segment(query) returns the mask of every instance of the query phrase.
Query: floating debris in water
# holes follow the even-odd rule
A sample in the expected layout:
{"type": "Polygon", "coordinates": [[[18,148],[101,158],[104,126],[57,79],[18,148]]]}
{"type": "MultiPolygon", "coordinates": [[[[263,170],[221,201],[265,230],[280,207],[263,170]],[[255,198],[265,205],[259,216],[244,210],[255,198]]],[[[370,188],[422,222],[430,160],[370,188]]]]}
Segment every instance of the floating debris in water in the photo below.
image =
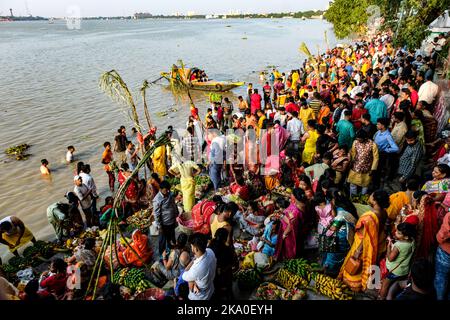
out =
{"type": "Polygon", "coordinates": [[[165,111],[158,112],[155,114],[159,117],[164,117],[168,116],[170,112],[177,112],[178,110],[178,109],[174,107],[171,107],[165,111]]]}
{"type": "Polygon", "coordinates": [[[226,27],[231,27],[231,25],[227,25],[226,27]]]}
{"type": "Polygon", "coordinates": [[[248,38],[247,37],[243,37],[242,40],[247,40],[248,38]]]}
{"type": "Polygon", "coordinates": [[[22,160],[26,160],[32,155],[23,153],[28,149],[30,148],[30,145],[26,144],[19,144],[21,145],[12,146],[6,149],[5,152],[7,155],[17,158],[15,159],[19,161],[22,160]]]}

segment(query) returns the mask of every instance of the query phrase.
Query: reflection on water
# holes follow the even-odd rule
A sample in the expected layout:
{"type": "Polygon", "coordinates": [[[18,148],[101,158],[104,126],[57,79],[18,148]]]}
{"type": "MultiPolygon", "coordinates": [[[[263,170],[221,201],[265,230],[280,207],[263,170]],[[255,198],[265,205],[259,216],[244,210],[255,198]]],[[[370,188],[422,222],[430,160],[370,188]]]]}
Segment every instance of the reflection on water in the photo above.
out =
{"type": "MultiPolygon", "coordinates": [[[[111,100],[98,87],[99,76],[105,71],[116,69],[134,94],[142,122],[145,123],[139,88],[144,79],[151,81],[160,77],[160,72],[167,71],[181,58],[188,66],[197,66],[205,71],[211,79],[259,83],[259,73],[273,65],[281,66],[284,71],[298,67],[304,58],[298,51],[299,42],[304,41],[314,50],[318,44],[325,48],[324,29],[332,33],[330,25],[318,20],[229,20],[194,20],[83,21],[80,30],[68,30],[64,22],[14,22],[0,24],[0,173],[0,218],[9,215],[18,215],[39,238],[48,239],[54,236],[46,217],[46,207],[57,201],[64,201],[64,194],[73,189],[74,164],[64,164],[65,154],[69,145],[75,145],[75,160],[91,164],[92,174],[98,186],[101,198],[98,206],[103,205],[104,197],[109,196],[107,176],[100,162],[104,141],[112,141],[119,126],[126,125],[130,134],[133,124],[111,100]],[[3,152],[8,146],[27,143],[33,146],[27,151],[32,155],[28,161],[10,161],[3,152]],[[40,160],[44,157],[50,162],[51,178],[39,177],[40,160]]],[[[147,89],[147,100],[153,123],[162,131],[169,125],[184,127],[189,113],[189,97],[185,94],[175,97],[165,79],[147,89]],[[174,106],[179,110],[164,117],[157,117],[156,113],[174,106]]],[[[203,119],[208,103],[208,96],[205,92],[191,91],[191,95],[203,119]]],[[[245,95],[245,85],[226,94],[235,104],[238,95],[245,95]]],[[[5,247],[0,245],[0,254],[6,253],[5,247]]],[[[329,35],[330,44],[334,45],[334,39],[329,35]]]]}

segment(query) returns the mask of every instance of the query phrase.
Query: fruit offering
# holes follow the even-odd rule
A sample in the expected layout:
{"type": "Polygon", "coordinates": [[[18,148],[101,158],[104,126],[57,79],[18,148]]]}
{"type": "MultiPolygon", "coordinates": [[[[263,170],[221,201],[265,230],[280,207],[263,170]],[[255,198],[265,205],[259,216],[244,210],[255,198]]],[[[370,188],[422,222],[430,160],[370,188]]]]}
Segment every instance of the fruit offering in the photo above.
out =
{"type": "Polygon", "coordinates": [[[311,281],[311,276],[312,272],[319,266],[315,263],[309,264],[307,260],[305,259],[289,259],[291,260],[286,260],[284,263],[284,268],[288,271],[292,273],[301,277],[309,282],[311,281]]]}
{"type": "Polygon", "coordinates": [[[144,269],[132,268],[123,268],[116,271],[113,276],[113,283],[121,285],[133,290],[140,292],[147,290],[145,289],[156,287],[149,281],[145,277],[144,269]]]}
{"type": "Polygon", "coordinates": [[[277,275],[276,280],[281,286],[287,289],[291,290],[299,288],[307,288],[310,282],[301,277],[286,270],[286,269],[283,268],[279,270],[277,275]]]}
{"type": "Polygon", "coordinates": [[[335,300],[349,300],[353,299],[353,294],[349,287],[341,281],[319,273],[313,274],[313,278],[315,282],[314,287],[317,293],[324,295],[335,300]]]}
{"type": "Polygon", "coordinates": [[[258,287],[256,293],[256,297],[260,300],[300,300],[306,298],[306,291],[298,289],[291,290],[287,290],[280,287],[272,283],[265,283],[258,287]]]}
{"type": "Polygon", "coordinates": [[[239,288],[242,290],[252,290],[261,283],[261,275],[259,271],[254,269],[248,269],[246,270],[242,270],[238,271],[235,275],[235,277],[238,283],[239,288]]]}

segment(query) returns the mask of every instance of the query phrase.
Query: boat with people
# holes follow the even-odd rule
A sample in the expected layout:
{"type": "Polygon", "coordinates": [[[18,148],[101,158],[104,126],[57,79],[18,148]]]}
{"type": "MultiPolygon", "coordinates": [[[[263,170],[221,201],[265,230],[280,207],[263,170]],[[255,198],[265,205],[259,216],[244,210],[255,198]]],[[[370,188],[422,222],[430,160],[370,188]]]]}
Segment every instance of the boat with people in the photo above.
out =
{"type": "Polygon", "coordinates": [[[241,86],[245,84],[245,82],[240,82],[220,81],[210,80],[206,74],[205,71],[195,67],[187,68],[180,60],[178,65],[173,65],[170,72],[161,72],[161,76],[169,81],[172,85],[176,85],[190,89],[195,90],[203,91],[224,92],[241,86]]]}

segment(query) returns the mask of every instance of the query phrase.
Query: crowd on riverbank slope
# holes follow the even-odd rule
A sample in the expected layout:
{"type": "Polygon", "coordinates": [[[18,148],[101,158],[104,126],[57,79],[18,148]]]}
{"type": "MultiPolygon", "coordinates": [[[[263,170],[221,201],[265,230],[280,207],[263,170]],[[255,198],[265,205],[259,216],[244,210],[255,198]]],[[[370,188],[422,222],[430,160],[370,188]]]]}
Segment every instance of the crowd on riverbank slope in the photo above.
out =
{"type": "MultiPolygon", "coordinates": [[[[170,280],[172,290],[166,290],[165,296],[191,300],[230,299],[233,277],[248,282],[241,274],[257,267],[269,269],[277,262],[285,262],[306,257],[319,265],[314,273],[316,287],[321,274],[337,279],[353,292],[367,292],[374,289],[379,299],[448,299],[448,279],[450,267],[450,156],[450,133],[447,129],[447,110],[434,79],[437,57],[448,44],[448,35],[441,35],[428,53],[408,51],[393,47],[389,34],[381,34],[373,39],[331,49],[285,74],[274,69],[260,91],[250,83],[247,96],[233,102],[216,94],[210,95],[211,107],[203,118],[193,105],[185,130],[166,129],[172,144],[157,147],[151,157],[150,174],[132,175],[141,154],[155,142],[160,130],[153,127],[145,134],[134,131],[132,137],[127,136],[125,127],[121,127],[113,143],[105,142],[102,158],[112,195],[118,184],[129,182],[122,205],[120,229],[128,233],[130,244],[112,242],[103,257],[105,264],[101,270],[100,295],[106,300],[119,287],[140,291],[150,282],[162,288],[170,280]],[[121,283],[120,279],[110,279],[109,266],[118,274],[127,270],[146,270],[139,285],[121,283]],[[375,269],[380,271],[380,277],[374,279],[371,273],[375,269]],[[141,228],[131,221],[135,218],[145,225],[141,228]],[[211,184],[198,189],[206,181],[211,184]],[[198,177],[207,174],[210,179],[198,177]]],[[[70,257],[53,261],[50,271],[29,282],[20,296],[24,299],[82,297],[87,288],[100,248],[112,212],[113,198],[109,196],[99,210],[97,189],[88,164],[78,163],[74,178],[74,190],[66,195],[67,201],[50,205],[46,213],[60,243],[70,247],[67,243],[83,234],[83,238],[70,257]],[[67,264],[77,265],[81,271],[80,287],[67,286],[74,276],[67,273],[67,264]]],[[[33,239],[32,233],[17,217],[7,217],[0,221],[1,242],[16,254],[21,246],[33,239]]],[[[18,290],[3,277],[1,292],[11,297],[19,295],[18,290]]],[[[277,284],[286,289],[293,289],[279,277],[277,284]]],[[[121,297],[129,297],[131,292],[122,290],[121,297]]]]}

